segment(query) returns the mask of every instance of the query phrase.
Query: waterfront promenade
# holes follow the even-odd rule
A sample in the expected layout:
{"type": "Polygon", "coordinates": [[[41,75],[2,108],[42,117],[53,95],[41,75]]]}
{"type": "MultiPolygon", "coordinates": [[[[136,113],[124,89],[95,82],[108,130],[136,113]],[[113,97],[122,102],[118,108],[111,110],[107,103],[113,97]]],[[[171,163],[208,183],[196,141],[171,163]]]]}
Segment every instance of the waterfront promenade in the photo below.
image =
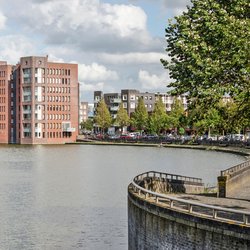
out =
{"type": "MultiPolygon", "coordinates": [[[[242,163],[224,171],[228,176],[221,176],[226,178],[226,185],[224,194],[227,194],[227,188],[231,189],[237,186],[236,196],[223,198],[217,197],[217,193],[205,188],[204,184],[200,178],[183,176],[166,173],[151,171],[140,174],[135,177],[128,187],[128,207],[129,243],[130,249],[210,249],[242,249],[246,250],[250,248],[250,206],[248,178],[249,178],[249,161],[242,163]]],[[[220,185],[220,180],[218,177],[218,188],[220,185]]]]}

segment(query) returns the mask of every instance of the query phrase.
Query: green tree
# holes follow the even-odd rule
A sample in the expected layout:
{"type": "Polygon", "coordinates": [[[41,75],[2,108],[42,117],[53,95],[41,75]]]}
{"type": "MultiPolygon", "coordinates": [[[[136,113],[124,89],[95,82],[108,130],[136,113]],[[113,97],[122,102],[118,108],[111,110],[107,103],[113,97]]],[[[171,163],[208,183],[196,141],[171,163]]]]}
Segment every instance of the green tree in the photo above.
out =
{"type": "Polygon", "coordinates": [[[122,127],[128,126],[130,123],[130,119],[128,115],[126,110],[124,108],[123,109],[122,102],[119,107],[115,121],[115,125],[116,124],[122,129],[124,128],[122,127]]]}
{"type": "Polygon", "coordinates": [[[104,132],[104,130],[111,126],[112,122],[112,119],[110,113],[104,100],[105,99],[101,99],[99,103],[98,104],[95,115],[94,120],[97,125],[101,128],[102,132],[104,132]]]}
{"type": "Polygon", "coordinates": [[[214,108],[211,108],[207,110],[207,112],[203,114],[203,118],[198,121],[194,124],[197,129],[202,132],[208,132],[208,137],[210,137],[212,131],[218,133],[218,129],[221,123],[221,117],[218,110],[214,108]]]}
{"type": "Polygon", "coordinates": [[[166,108],[160,97],[155,103],[155,105],[153,113],[150,115],[149,120],[148,129],[150,133],[154,133],[159,134],[161,131],[162,130],[166,128],[167,120],[166,108]]]}
{"type": "Polygon", "coordinates": [[[175,96],[173,103],[169,116],[169,122],[172,128],[175,128],[178,133],[178,128],[185,126],[186,120],[185,112],[182,101],[176,97],[175,96]]]}
{"type": "Polygon", "coordinates": [[[249,100],[250,92],[249,81],[250,65],[249,61],[250,55],[250,28],[249,9],[250,5],[248,0],[191,0],[193,7],[188,7],[186,12],[179,16],[173,21],[170,20],[166,32],[167,47],[166,52],[170,56],[171,60],[161,60],[165,68],[169,70],[170,76],[174,81],[168,86],[173,88],[172,93],[179,94],[188,93],[191,100],[196,99],[200,102],[204,103],[204,109],[208,105],[215,107],[221,99],[226,93],[234,100],[238,107],[237,117],[246,117],[249,121],[249,105],[245,105],[249,100]]]}
{"type": "Polygon", "coordinates": [[[221,119],[221,126],[222,134],[227,133],[239,133],[240,130],[244,131],[244,127],[245,128],[250,125],[249,124],[250,120],[245,118],[244,116],[240,117],[238,117],[239,108],[237,104],[231,100],[232,101],[223,102],[221,101],[218,106],[218,109],[220,113],[221,119]]]}
{"type": "Polygon", "coordinates": [[[131,120],[131,124],[137,128],[137,129],[141,131],[147,128],[148,122],[148,113],[144,103],[143,98],[139,98],[137,106],[134,113],[132,115],[131,120]]]}
{"type": "Polygon", "coordinates": [[[90,119],[85,120],[87,121],[81,122],[81,129],[83,129],[91,131],[93,128],[93,121],[94,120],[90,119]]]}

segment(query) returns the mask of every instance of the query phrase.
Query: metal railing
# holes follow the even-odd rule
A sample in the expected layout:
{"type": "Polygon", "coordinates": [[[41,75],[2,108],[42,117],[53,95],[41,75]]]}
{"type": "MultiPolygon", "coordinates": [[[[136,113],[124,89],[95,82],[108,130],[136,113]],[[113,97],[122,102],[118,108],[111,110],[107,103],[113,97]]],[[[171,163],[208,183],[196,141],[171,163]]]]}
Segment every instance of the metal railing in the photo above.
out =
{"type": "Polygon", "coordinates": [[[144,188],[137,184],[138,182],[142,180],[146,177],[154,176],[154,174],[159,176],[166,176],[168,177],[175,176],[175,178],[182,178],[186,179],[195,180],[199,184],[201,179],[197,178],[187,177],[162,173],[158,172],[148,172],[140,175],[136,176],[132,182],[129,186],[132,190],[145,200],[166,206],[167,207],[178,211],[183,212],[196,216],[205,217],[209,219],[213,219],[246,226],[249,227],[250,225],[249,220],[250,216],[250,212],[246,211],[227,208],[199,203],[178,198],[168,195],[157,193],[144,188]]]}
{"type": "Polygon", "coordinates": [[[134,179],[134,181],[137,181],[142,180],[147,177],[156,177],[170,180],[174,180],[186,182],[193,183],[197,185],[202,185],[202,179],[200,178],[191,177],[178,175],[173,174],[165,173],[154,171],[150,171],[137,175],[134,179]]]}
{"type": "Polygon", "coordinates": [[[228,176],[237,175],[238,172],[241,172],[247,169],[248,168],[250,168],[250,160],[246,161],[242,163],[232,167],[225,170],[221,171],[221,176],[225,176],[230,175],[228,176]]]}

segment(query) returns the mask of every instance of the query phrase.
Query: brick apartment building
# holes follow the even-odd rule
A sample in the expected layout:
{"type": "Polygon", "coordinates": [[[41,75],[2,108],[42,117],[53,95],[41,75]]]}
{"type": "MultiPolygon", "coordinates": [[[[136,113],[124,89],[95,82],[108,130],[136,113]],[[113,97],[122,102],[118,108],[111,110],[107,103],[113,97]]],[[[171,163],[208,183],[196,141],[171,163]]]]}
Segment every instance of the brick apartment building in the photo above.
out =
{"type": "Polygon", "coordinates": [[[22,57],[17,65],[8,65],[7,62],[0,62],[0,143],[37,144],[51,144],[71,142],[75,141],[78,134],[79,120],[79,94],[78,71],[78,64],[48,62],[48,57],[39,57],[31,56],[29,57],[22,57]]]}

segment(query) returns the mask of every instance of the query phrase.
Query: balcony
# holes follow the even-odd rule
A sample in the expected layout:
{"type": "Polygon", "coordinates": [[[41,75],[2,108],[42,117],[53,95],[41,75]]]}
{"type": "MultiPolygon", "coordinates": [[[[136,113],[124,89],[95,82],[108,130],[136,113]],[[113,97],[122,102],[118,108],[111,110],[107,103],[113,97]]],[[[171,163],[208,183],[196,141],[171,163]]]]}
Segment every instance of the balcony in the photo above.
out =
{"type": "Polygon", "coordinates": [[[115,107],[110,107],[110,111],[118,111],[119,107],[120,106],[113,106],[115,107]]]}
{"type": "Polygon", "coordinates": [[[31,74],[29,73],[23,73],[23,77],[26,78],[31,78],[31,74]]]}
{"type": "Polygon", "coordinates": [[[26,132],[30,133],[31,132],[31,128],[23,128],[23,132],[26,132]]]}
{"type": "Polygon", "coordinates": [[[121,102],[121,98],[113,98],[115,99],[111,99],[110,102],[111,103],[115,103],[120,104],[121,102]]]}
{"type": "Polygon", "coordinates": [[[65,132],[74,132],[77,130],[75,128],[71,127],[66,127],[68,128],[63,128],[62,131],[65,132]]]}
{"type": "Polygon", "coordinates": [[[23,114],[31,114],[31,109],[24,109],[23,112],[23,114]]]}
{"type": "Polygon", "coordinates": [[[62,125],[62,131],[65,132],[75,132],[76,130],[76,128],[71,127],[71,122],[63,122],[62,125]]]}

